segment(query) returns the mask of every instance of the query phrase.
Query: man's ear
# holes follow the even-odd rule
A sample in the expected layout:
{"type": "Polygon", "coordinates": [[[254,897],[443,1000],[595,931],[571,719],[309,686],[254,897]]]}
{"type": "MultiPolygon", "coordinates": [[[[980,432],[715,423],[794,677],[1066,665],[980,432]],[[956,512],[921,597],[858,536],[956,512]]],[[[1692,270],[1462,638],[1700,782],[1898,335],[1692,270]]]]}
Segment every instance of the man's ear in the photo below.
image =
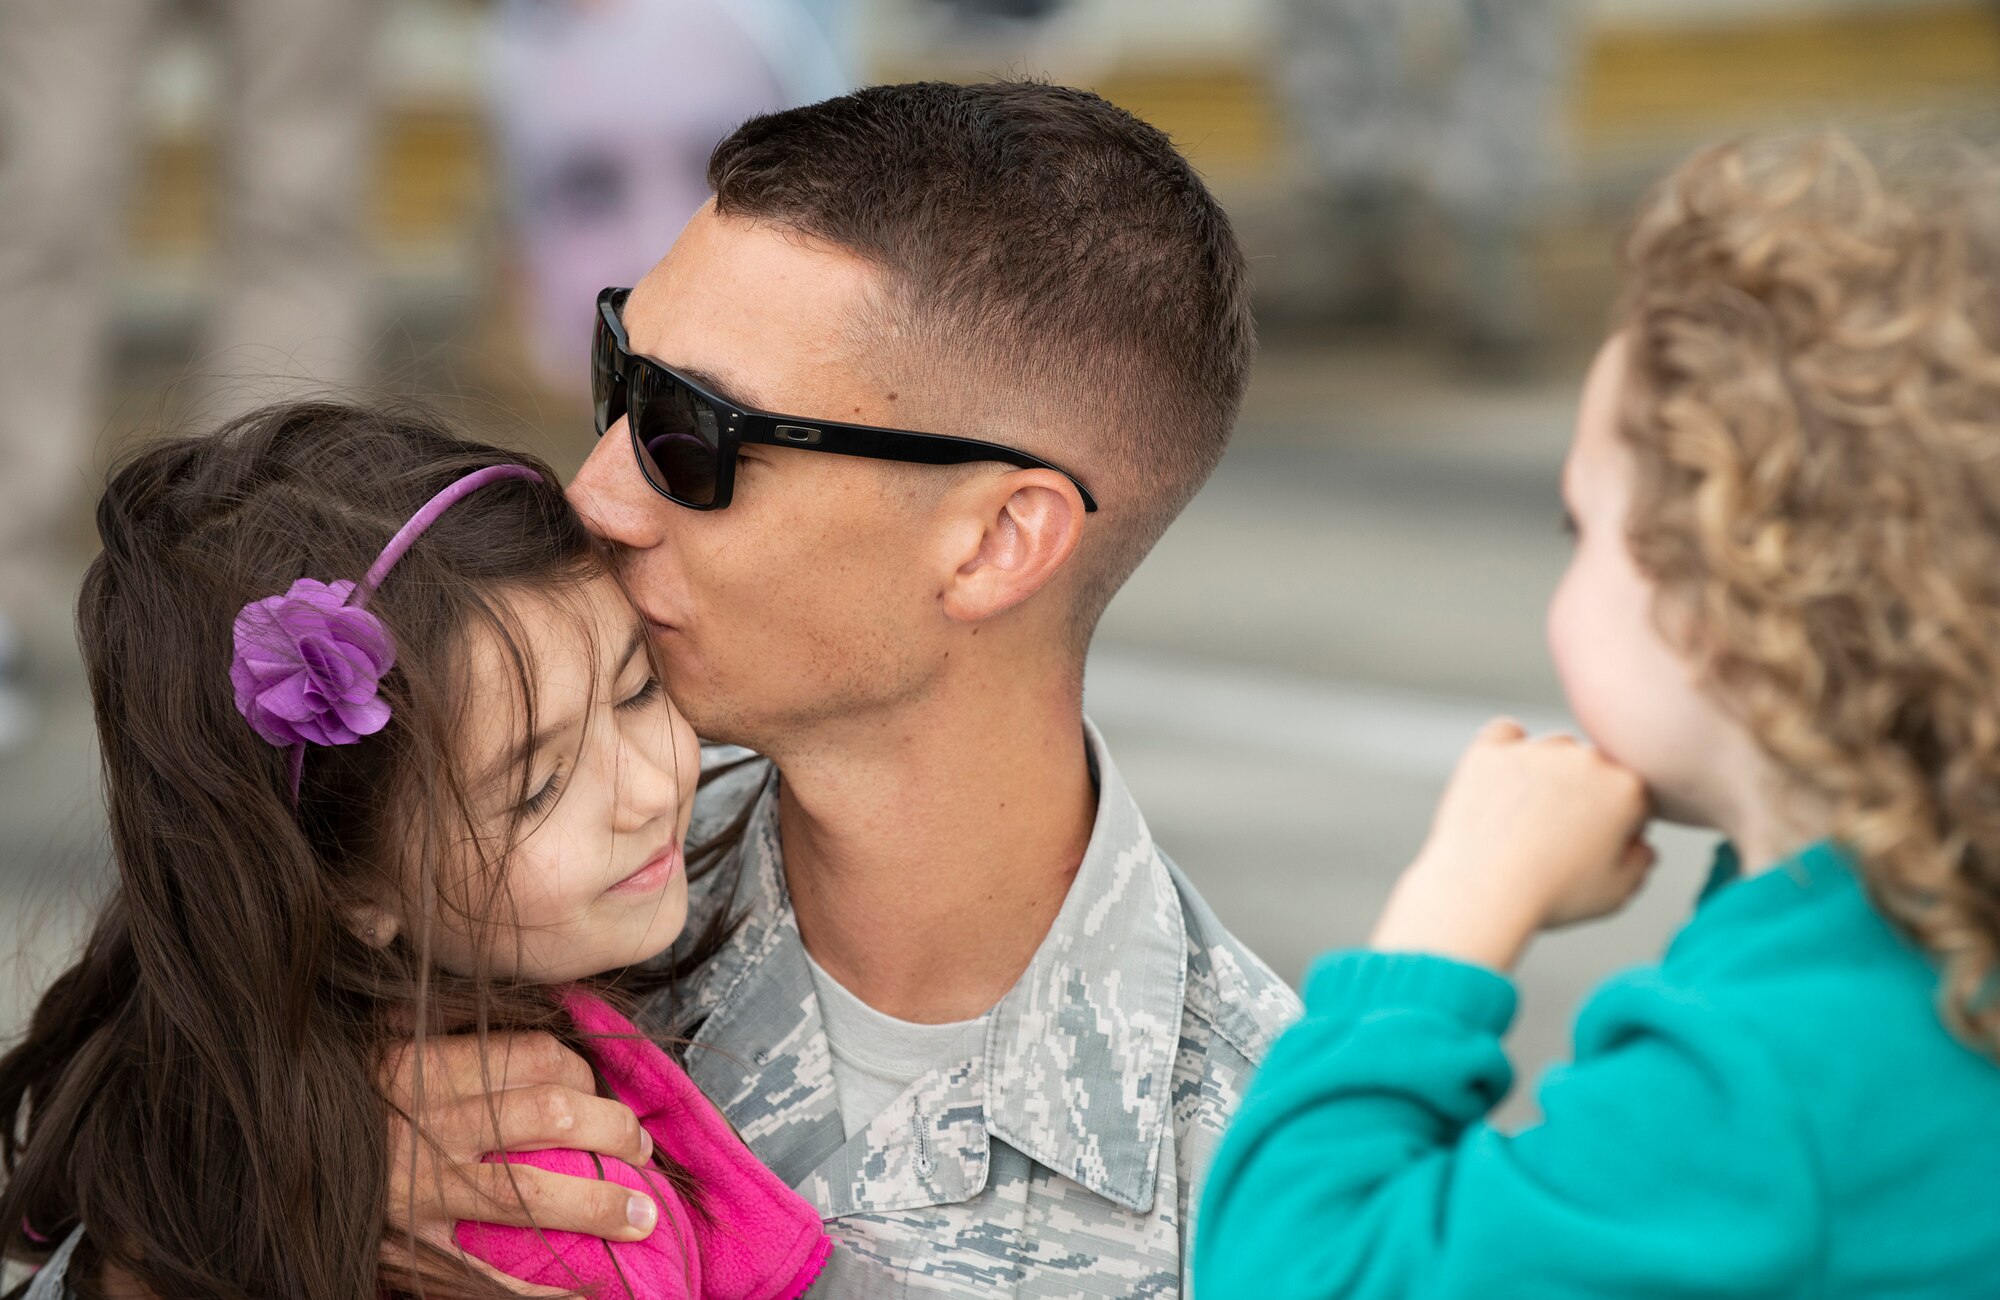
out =
{"type": "Polygon", "coordinates": [[[399,934],[400,918],[387,908],[372,903],[354,906],[348,909],[345,919],[348,927],[353,934],[371,947],[384,948],[399,934]]]}
{"type": "Polygon", "coordinates": [[[1016,606],[1043,588],[1072,556],[1080,542],[1086,512],[1075,484],[1063,475],[1047,470],[1026,469],[976,481],[965,528],[957,534],[961,547],[958,563],[940,597],[947,616],[962,622],[980,622],[1016,606]]]}

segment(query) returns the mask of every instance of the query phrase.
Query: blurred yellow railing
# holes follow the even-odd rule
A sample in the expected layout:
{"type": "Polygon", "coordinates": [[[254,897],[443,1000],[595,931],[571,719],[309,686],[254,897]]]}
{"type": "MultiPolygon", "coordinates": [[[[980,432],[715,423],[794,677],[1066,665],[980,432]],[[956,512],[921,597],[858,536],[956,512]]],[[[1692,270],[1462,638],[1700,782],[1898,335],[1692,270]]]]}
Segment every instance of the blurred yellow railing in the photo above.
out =
{"type": "Polygon", "coordinates": [[[1574,122],[1585,143],[1639,129],[1752,118],[1758,115],[1901,106],[1918,107],[1976,97],[2000,98],[2000,6],[1977,3],[1788,16],[1726,25],[1605,31],[1592,38],[1575,99],[1574,122]]]}
{"type": "MultiPolygon", "coordinates": [[[[472,108],[437,107],[393,109],[384,115],[377,147],[375,175],[367,201],[370,230],[377,243],[397,248],[459,240],[478,225],[490,209],[493,182],[483,122],[472,108]]],[[[131,235],[142,254],[187,255],[207,245],[215,226],[212,156],[209,137],[181,135],[152,140],[144,154],[131,209],[131,235]]]]}
{"type": "MultiPolygon", "coordinates": [[[[1584,153],[1632,136],[1696,135],[1775,117],[2000,100],[2000,5],[1968,3],[1733,20],[1706,26],[1604,26],[1587,33],[1570,100],[1573,137],[1584,153]]],[[[464,241],[491,210],[493,178],[483,125],[473,105],[394,109],[386,114],[370,208],[372,236],[383,246],[409,248],[464,241]]],[[[1108,73],[1095,88],[1167,130],[1209,176],[1231,186],[1279,178],[1284,123],[1264,66],[1237,62],[1135,66],[1108,73]]],[[[203,246],[214,229],[207,144],[199,138],[169,138],[151,142],[134,196],[133,233],[142,254],[183,254],[203,246]]],[[[926,70],[897,68],[895,75],[920,75],[926,70]]]]}

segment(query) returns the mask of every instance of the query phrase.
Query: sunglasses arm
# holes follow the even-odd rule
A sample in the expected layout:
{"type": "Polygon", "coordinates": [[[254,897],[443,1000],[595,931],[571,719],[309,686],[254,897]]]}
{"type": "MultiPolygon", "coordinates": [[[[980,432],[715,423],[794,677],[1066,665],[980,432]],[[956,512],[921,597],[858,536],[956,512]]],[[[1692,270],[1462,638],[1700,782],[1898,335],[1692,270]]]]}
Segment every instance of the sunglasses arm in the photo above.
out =
{"type": "Polygon", "coordinates": [[[730,422],[741,442],[783,447],[795,447],[865,458],[934,465],[998,462],[1022,468],[1046,469],[1063,475],[1076,486],[1088,513],[1099,509],[1094,497],[1080,481],[1058,466],[1016,449],[979,440],[829,422],[786,421],[751,414],[730,422]]]}

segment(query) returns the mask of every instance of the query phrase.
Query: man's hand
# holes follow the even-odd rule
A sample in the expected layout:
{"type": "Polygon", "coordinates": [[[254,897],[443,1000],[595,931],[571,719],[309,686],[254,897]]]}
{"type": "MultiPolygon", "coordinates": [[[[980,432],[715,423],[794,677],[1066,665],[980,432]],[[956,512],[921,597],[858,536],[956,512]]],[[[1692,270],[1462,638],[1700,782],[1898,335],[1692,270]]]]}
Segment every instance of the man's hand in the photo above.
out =
{"type": "Polygon", "coordinates": [[[657,1208],[651,1200],[610,1182],[559,1175],[527,1166],[480,1162],[485,1153],[560,1148],[587,1150],[642,1166],[652,1157],[652,1141],[627,1105],[597,1096],[589,1064],[546,1034],[490,1035],[483,1065],[479,1039],[469,1035],[434,1039],[422,1049],[422,1103],[417,1103],[417,1052],[409,1045],[392,1052],[384,1063],[380,1084],[395,1110],[390,1127],[389,1221],[450,1249],[456,1221],[468,1220],[578,1232],[618,1241],[643,1240],[655,1226],[657,1208]]]}
{"type": "Polygon", "coordinates": [[[1484,727],[1459,763],[1424,847],[1397,886],[1370,942],[1378,949],[1431,952],[1503,970],[1512,967],[1534,932],[1611,914],[1624,906],[1641,886],[1656,857],[1641,837],[1648,813],[1647,793],[1637,776],[1566,735],[1531,741],[1517,724],[1497,720],[1484,727]]]}

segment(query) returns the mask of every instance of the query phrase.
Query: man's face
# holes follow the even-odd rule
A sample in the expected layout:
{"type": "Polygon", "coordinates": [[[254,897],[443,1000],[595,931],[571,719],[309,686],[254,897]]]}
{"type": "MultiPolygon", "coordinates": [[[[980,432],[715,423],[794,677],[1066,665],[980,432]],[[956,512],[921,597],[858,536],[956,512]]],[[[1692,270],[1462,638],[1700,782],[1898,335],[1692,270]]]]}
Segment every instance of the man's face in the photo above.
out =
{"type": "MultiPolygon", "coordinates": [[[[745,447],[738,458],[733,503],[719,511],[691,511],[656,494],[640,475],[622,419],[602,438],[569,490],[572,500],[597,533],[625,549],[624,574],[653,629],[674,698],[703,736],[762,748],[824,718],[856,717],[921,692],[942,658],[938,585],[951,567],[935,494],[922,477],[946,471],[780,448],[745,447]]],[[[893,364],[852,344],[876,287],[875,272],[861,259],[772,226],[717,215],[709,205],[694,217],[672,249],[631,294],[623,315],[633,350],[690,374],[740,404],[801,417],[906,427],[915,394],[899,391],[893,364]]]]}

